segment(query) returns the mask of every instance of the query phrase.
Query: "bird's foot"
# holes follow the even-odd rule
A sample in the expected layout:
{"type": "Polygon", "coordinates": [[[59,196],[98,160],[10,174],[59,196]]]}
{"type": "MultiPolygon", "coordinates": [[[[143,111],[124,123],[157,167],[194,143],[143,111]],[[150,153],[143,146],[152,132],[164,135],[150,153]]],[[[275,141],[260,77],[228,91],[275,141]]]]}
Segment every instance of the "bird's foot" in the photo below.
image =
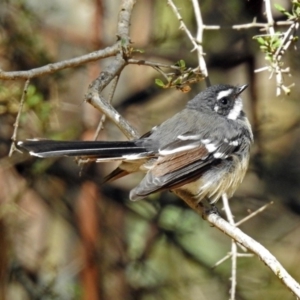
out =
{"type": "Polygon", "coordinates": [[[201,207],[203,214],[202,212],[202,217],[203,219],[207,219],[207,216],[211,214],[215,214],[219,216],[221,216],[220,215],[219,211],[217,207],[214,203],[210,203],[207,199],[205,199],[198,203],[199,204],[197,205],[201,207]]]}

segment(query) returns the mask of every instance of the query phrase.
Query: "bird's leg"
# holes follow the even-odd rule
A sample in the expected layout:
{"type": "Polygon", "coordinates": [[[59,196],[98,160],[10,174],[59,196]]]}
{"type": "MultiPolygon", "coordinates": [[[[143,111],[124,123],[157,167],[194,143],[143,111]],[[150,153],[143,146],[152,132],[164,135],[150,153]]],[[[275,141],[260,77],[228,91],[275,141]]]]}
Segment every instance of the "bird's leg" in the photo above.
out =
{"type": "Polygon", "coordinates": [[[210,202],[209,199],[205,198],[199,202],[198,201],[198,205],[202,208],[203,213],[202,216],[203,219],[206,219],[206,216],[210,214],[218,214],[216,215],[220,216],[219,210],[215,204],[210,202]]]}

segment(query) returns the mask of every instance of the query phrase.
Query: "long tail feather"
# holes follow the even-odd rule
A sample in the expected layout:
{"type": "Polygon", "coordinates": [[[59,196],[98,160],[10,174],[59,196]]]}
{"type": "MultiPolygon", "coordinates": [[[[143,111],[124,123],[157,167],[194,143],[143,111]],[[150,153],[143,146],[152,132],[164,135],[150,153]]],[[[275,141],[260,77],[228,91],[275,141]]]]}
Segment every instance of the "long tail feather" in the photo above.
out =
{"type": "Polygon", "coordinates": [[[18,142],[18,146],[22,149],[28,150],[31,155],[44,158],[47,157],[70,156],[77,156],[103,158],[111,158],[131,156],[140,155],[148,153],[145,147],[137,145],[135,141],[108,142],[106,141],[64,141],[42,140],[30,140],[18,142]]]}

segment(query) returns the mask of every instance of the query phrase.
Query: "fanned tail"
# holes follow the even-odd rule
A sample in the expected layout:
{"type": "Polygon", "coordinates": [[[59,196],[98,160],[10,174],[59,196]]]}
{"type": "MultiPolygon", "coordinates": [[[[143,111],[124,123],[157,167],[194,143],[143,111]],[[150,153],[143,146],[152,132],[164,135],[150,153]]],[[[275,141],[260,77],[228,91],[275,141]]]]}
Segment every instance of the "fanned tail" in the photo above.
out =
{"type": "Polygon", "coordinates": [[[29,140],[18,142],[18,147],[27,150],[31,155],[44,158],[50,157],[69,156],[74,156],[99,158],[100,160],[105,158],[136,159],[140,158],[149,153],[145,147],[138,145],[136,141],[115,141],[111,142],[103,141],[64,141],[42,140],[29,140]]]}

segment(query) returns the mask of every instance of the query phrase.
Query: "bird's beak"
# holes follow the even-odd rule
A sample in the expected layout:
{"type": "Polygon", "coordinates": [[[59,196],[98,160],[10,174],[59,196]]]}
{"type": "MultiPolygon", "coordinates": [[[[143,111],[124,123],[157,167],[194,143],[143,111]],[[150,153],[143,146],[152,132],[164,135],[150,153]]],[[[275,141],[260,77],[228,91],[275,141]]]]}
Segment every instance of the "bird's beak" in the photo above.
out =
{"type": "Polygon", "coordinates": [[[248,84],[246,84],[241,86],[240,86],[236,88],[236,96],[239,96],[248,86],[248,84]]]}

